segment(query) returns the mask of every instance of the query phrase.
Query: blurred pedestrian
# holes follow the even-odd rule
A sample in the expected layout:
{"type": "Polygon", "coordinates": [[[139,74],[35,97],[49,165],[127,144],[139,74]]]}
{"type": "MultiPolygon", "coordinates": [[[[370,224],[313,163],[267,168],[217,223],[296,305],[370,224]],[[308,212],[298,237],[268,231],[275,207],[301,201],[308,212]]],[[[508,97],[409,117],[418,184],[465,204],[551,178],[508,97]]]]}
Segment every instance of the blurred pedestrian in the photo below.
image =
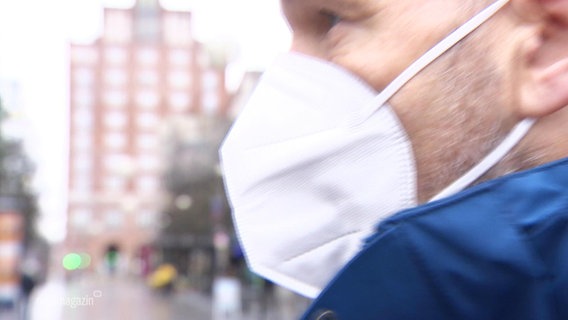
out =
{"type": "Polygon", "coordinates": [[[109,275],[114,276],[117,272],[118,266],[119,268],[120,256],[120,250],[117,244],[110,244],[107,248],[104,257],[104,261],[107,271],[109,275]]]}
{"type": "Polygon", "coordinates": [[[305,319],[504,319],[527,320],[568,319],[568,176],[568,0],[440,0],[386,1],[362,0],[281,0],[282,6],[293,34],[291,52],[280,56],[263,76],[221,147],[223,173],[237,229],[250,266],[258,274],[315,300],[305,313],[305,319]]]}
{"type": "Polygon", "coordinates": [[[176,268],[171,264],[167,263],[163,263],[157,267],[155,271],[149,275],[148,284],[153,288],[166,295],[173,293],[175,288],[175,282],[177,278],[178,274],[176,268]]]}
{"type": "Polygon", "coordinates": [[[49,256],[50,250],[49,245],[44,238],[34,238],[29,241],[24,248],[24,252],[20,268],[20,281],[22,297],[21,306],[23,316],[22,319],[25,320],[29,318],[29,306],[30,298],[35,290],[37,288],[46,282],[49,271],[49,256]]]}
{"type": "Polygon", "coordinates": [[[273,282],[269,280],[265,279],[263,282],[261,298],[261,311],[262,319],[267,320],[271,318],[271,313],[273,313],[277,308],[277,301],[275,295],[275,286],[273,282]]]}
{"type": "Polygon", "coordinates": [[[240,280],[237,278],[233,269],[229,269],[226,273],[215,278],[213,284],[213,301],[212,308],[213,320],[241,320],[242,314],[242,289],[240,280]]]}

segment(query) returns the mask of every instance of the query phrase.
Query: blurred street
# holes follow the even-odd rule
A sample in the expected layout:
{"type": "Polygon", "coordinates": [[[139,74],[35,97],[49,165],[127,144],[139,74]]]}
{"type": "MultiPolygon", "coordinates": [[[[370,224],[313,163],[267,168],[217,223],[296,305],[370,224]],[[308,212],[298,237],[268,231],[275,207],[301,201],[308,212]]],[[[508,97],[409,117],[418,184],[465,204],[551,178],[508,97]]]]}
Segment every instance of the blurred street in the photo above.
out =
{"type": "MultiPolygon", "coordinates": [[[[260,320],[266,319],[275,320],[296,319],[301,311],[306,307],[306,301],[290,295],[280,295],[264,308],[259,301],[250,301],[241,315],[236,314],[213,317],[213,311],[214,303],[211,297],[191,290],[178,290],[174,293],[166,294],[153,291],[138,279],[125,277],[89,276],[65,284],[63,281],[50,281],[36,291],[32,298],[29,320],[120,320],[132,319],[143,320],[207,320],[211,319],[260,320]]],[[[0,316],[0,320],[20,320],[15,313],[2,312],[0,316]]]]}
{"type": "Polygon", "coordinates": [[[110,0],[91,2],[23,0],[0,2],[0,21],[6,30],[19,31],[3,38],[0,57],[0,320],[113,320],[148,319],[279,320],[296,319],[309,301],[260,277],[247,268],[243,249],[237,235],[225,189],[219,155],[219,147],[265,69],[279,53],[287,51],[290,33],[276,2],[254,0],[255,11],[243,3],[222,0],[227,16],[211,1],[157,0],[110,0]],[[255,31],[261,22],[268,38],[258,39],[255,31]],[[240,11],[247,19],[237,18],[240,11]]]}

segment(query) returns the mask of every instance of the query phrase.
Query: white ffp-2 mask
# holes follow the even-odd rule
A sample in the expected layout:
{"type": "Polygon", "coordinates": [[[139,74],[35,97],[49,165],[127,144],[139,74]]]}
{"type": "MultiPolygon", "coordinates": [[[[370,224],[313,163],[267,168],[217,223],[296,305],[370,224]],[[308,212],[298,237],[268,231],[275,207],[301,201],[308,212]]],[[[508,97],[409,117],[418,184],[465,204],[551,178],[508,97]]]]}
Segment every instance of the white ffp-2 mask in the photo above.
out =
{"type": "MultiPolygon", "coordinates": [[[[228,135],[221,149],[221,159],[227,191],[233,211],[234,221],[250,267],[258,274],[309,297],[315,297],[336,272],[360,250],[363,239],[371,233],[374,226],[383,219],[399,211],[416,205],[416,172],[411,145],[403,128],[387,102],[408,80],[506,4],[508,0],[501,0],[489,7],[430,50],[407,69],[379,94],[355,76],[337,66],[311,57],[290,53],[281,57],[266,71],[250,99],[228,135]]],[[[439,195],[444,196],[463,189],[497,161],[524,135],[530,125],[529,121],[521,123],[501,145],[479,165],[439,195]]]]}
{"type": "Polygon", "coordinates": [[[303,56],[290,54],[281,57],[271,69],[266,71],[251,98],[231,130],[222,148],[222,162],[226,184],[239,236],[252,269],[259,274],[311,296],[360,248],[360,240],[368,235],[377,221],[399,210],[416,204],[414,163],[410,144],[393,111],[387,106],[382,107],[363,121],[359,120],[362,111],[373,102],[376,93],[345,72],[329,64],[303,56]]]}

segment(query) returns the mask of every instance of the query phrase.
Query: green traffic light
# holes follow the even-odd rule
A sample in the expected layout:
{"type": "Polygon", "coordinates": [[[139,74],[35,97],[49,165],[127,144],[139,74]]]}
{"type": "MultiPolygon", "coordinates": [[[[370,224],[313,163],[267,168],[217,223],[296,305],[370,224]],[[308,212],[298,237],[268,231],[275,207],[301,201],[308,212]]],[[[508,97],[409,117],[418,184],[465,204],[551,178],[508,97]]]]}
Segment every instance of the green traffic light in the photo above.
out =
{"type": "Polygon", "coordinates": [[[74,270],[78,269],[81,265],[82,264],[82,260],[81,255],[74,253],[70,253],[64,256],[62,263],[63,267],[67,270],[74,270]]]}

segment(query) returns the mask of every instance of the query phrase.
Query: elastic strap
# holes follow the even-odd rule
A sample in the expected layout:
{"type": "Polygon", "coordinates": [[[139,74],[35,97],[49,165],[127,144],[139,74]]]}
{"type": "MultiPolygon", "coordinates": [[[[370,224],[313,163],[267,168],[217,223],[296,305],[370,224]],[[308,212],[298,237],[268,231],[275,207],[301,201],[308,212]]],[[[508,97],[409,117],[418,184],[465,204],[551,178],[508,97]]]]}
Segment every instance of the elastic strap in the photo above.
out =
{"type": "MultiPolygon", "coordinates": [[[[483,10],[453,32],[429,50],[407,68],[386,87],[373,101],[372,106],[375,109],[383,105],[410,80],[427,66],[452,47],[476,29],[490,18],[510,1],[508,0],[499,0],[494,3],[483,10]]],[[[373,113],[375,110],[371,110],[373,113]]]]}
{"type": "Polygon", "coordinates": [[[480,162],[461,177],[455,181],[431,199],[429,202],[441,199],[447,197],[460,191],[467,187],[484,174],[505,156],[528,132],[535,122],[535,119],[528,118],[518,123],[504,140],[490,153],[480,162]]]}

